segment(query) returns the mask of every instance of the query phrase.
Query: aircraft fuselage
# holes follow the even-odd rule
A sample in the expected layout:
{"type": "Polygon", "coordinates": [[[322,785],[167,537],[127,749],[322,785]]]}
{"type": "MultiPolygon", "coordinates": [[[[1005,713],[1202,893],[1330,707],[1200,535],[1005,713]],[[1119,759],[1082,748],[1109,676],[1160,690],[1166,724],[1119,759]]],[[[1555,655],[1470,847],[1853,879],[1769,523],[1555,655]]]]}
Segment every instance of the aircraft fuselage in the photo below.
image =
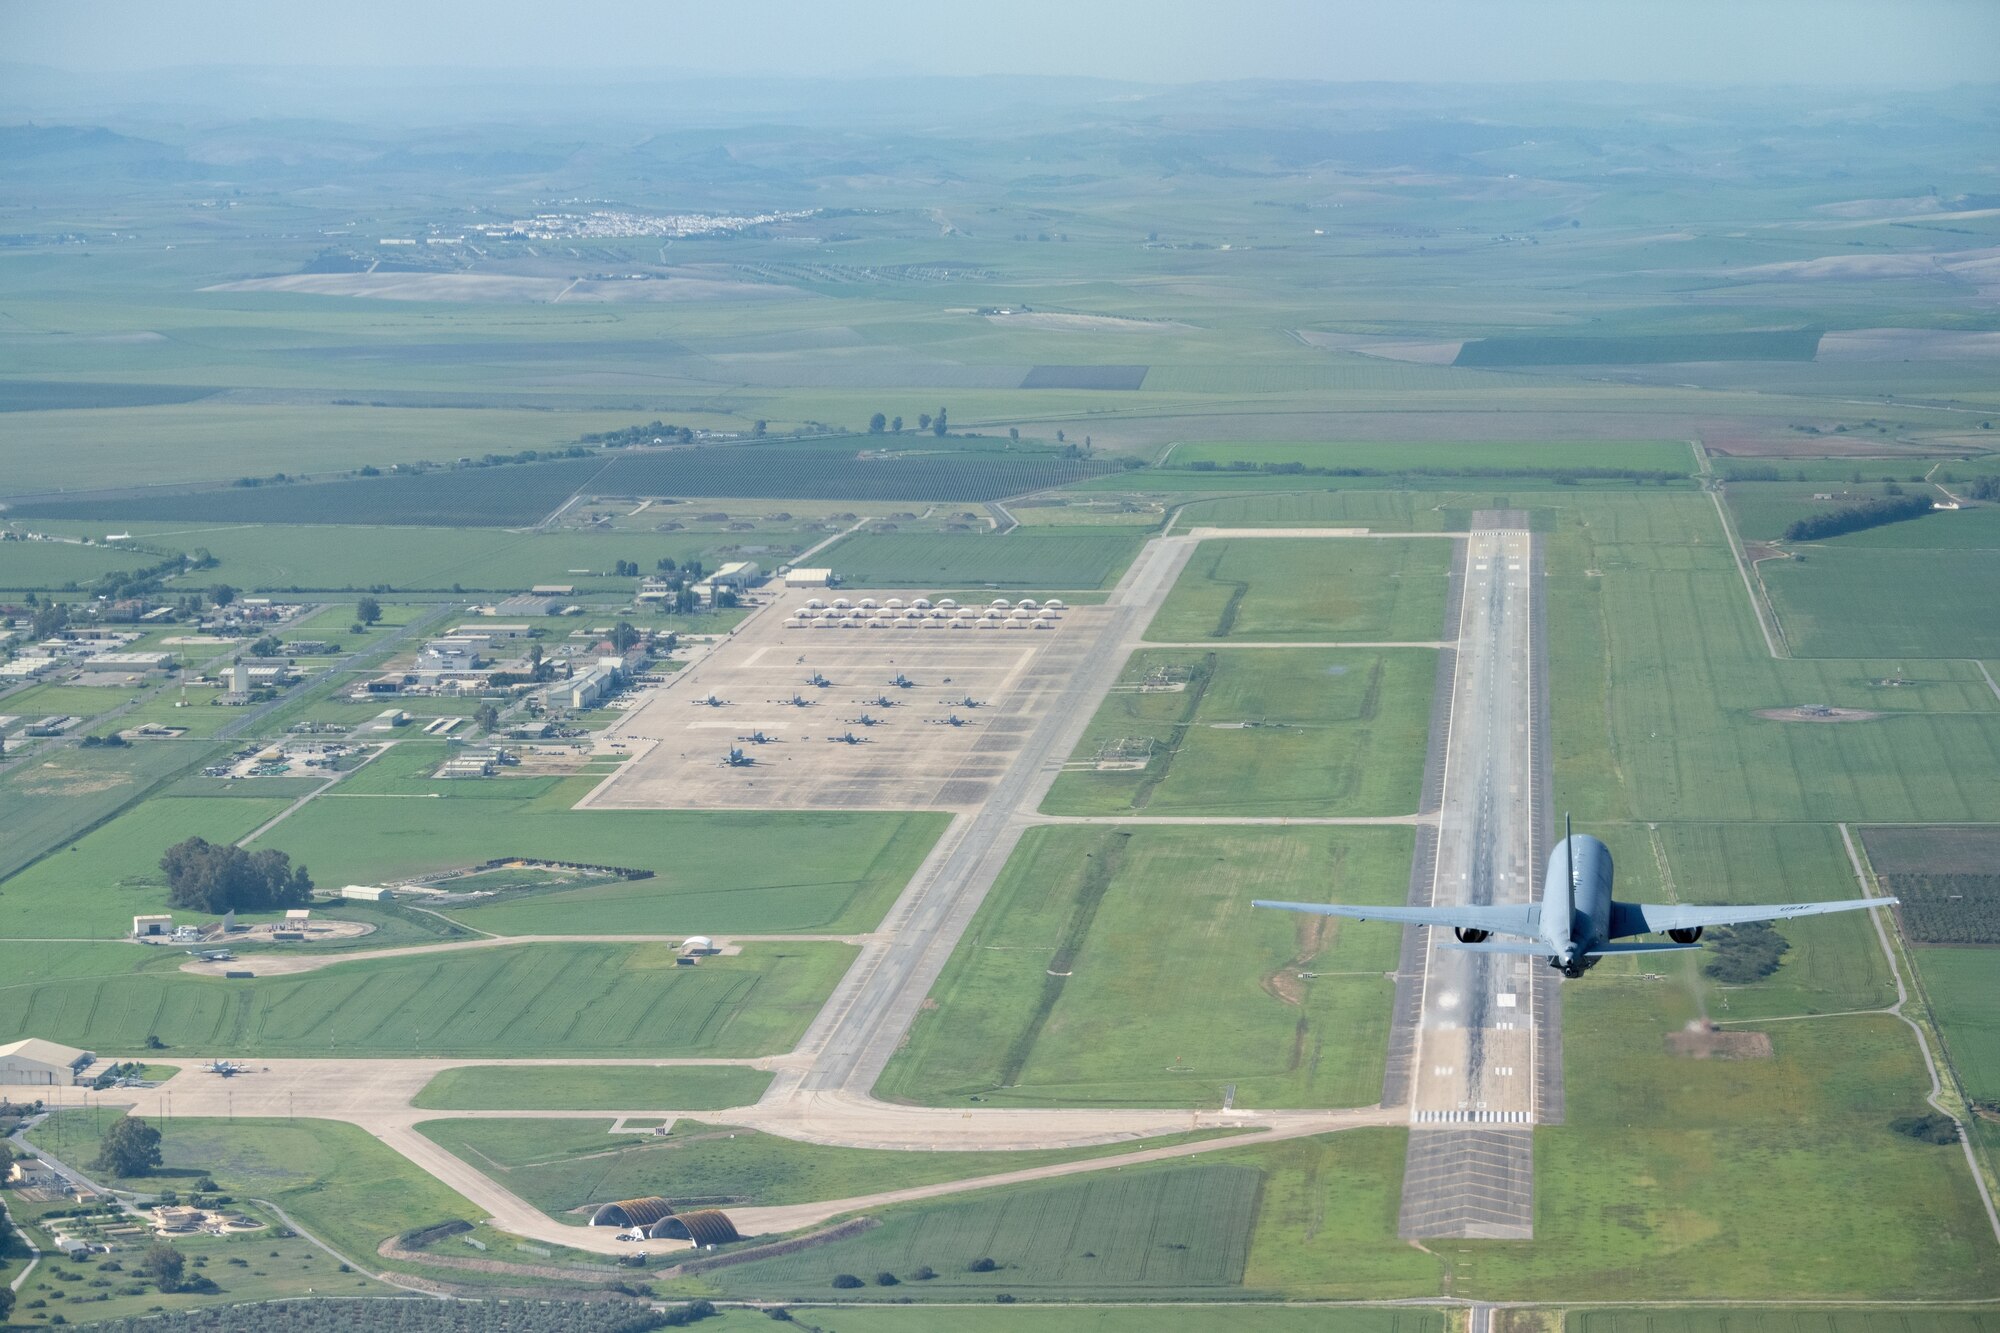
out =
{"type": "Polygon", "coordinates": [[[1591,835],[1571,835],[1556,846],[1547,865],[1540,920],[1544,939],[1550,946],[1549,964],[1571,979],[1580,977],[1599,960],[1592,955],[1609,943],[1614,872],[1611,854],[1602,842],[1591,835]]]}

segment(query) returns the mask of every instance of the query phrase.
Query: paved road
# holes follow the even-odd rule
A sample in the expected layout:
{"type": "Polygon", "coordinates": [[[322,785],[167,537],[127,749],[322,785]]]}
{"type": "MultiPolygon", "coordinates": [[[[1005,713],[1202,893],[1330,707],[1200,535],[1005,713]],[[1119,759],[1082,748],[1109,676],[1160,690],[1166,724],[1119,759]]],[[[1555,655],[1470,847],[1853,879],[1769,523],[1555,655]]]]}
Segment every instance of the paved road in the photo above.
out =
{"type": "MultiPolygon", "coordinates": [[[[1400,1230],[1407,1237],[1526,1237],[1532,1226],[1531,1129],[1538,1107],[1538,959],[1441,949],[1428,940],[1409,1111],[1412,1132],[1400,1230]]],[[[1535,567],[1531,535],[1502,515],[1481,513],[1468,540],[1432,893],[1437,905],[1528,903],[1539,889],[1532,859],[1539,802],[1535,781],[1533,692],[1535,567]]]]}

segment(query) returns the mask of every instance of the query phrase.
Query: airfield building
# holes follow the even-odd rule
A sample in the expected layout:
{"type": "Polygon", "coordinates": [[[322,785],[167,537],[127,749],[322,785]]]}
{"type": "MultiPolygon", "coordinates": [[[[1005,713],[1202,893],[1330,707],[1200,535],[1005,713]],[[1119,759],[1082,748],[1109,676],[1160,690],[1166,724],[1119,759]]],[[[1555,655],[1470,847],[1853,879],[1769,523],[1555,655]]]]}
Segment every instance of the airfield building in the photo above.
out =
{"type": "Polygon", "coordinates": [[[35,1038],[27,1038],[0,1046],[0,1084],[43,1086],[68,1086],[77,1083],[80,1073],[95,1061],[95,1055],[90,1052],[35,1038]]]}

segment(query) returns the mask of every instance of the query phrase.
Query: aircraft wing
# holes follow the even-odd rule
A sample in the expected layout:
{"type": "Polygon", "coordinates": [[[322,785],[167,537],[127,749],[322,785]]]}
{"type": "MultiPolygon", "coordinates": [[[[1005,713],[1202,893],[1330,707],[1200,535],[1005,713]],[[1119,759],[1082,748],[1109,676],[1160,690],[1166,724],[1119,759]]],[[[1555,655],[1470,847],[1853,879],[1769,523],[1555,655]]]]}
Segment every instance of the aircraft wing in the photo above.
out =
{"type": "Polygon", "coordinates": [[[1674,930],[1768,921],[1893,905],[1899,900],[1893,898],[1857,898],[1826,902],[1735,906],[1705,906],[1674,904],[1614,904],[1609,933],[1614,938],[1674,930]]]}
{"type": "Polygon", "coordinates": [[[1534,904],[1502,905],[1470,905],[1447,907],[1418,907],[1383,905],[1362,906],[1254,900],[1253,906],[1324,915],[1434,927],[1459,927],[1529,937],[1538,935],[1539,907],[1534,904]]]}

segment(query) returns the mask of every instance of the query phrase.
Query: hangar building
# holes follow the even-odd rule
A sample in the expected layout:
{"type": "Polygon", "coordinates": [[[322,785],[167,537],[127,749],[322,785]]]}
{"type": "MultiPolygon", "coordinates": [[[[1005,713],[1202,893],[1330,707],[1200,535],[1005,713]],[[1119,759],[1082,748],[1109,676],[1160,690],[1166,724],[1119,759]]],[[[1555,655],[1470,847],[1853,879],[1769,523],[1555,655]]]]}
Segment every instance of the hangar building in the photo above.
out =
{"type": "Polygon", "coordinates": [[[67,1086],[75,1083],[80,1072],[96,1060],[93,1053],[36,1038],[28,1038],[0,1046],[0,1084],[47,1086],[67,1086]]]}

